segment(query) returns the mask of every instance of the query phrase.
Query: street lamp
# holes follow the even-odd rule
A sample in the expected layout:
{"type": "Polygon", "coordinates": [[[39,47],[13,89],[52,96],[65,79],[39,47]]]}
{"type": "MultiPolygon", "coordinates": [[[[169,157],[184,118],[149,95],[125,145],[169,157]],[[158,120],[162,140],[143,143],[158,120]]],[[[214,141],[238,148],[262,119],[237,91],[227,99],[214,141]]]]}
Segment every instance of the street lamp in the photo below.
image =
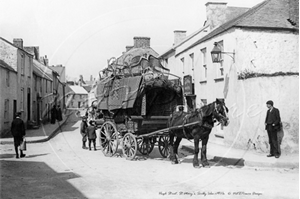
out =
{"type": "Polygon", "coordinates": [[[234,63],[235,61],[235,52],[222,52],[216,41],[214,44],[214,47],[212,51],[211,52],[212,62],[215,63],[220,63],[222,61],[221,56],[221,54],[226,54],[230,56],[233,60],[234,63]]]}

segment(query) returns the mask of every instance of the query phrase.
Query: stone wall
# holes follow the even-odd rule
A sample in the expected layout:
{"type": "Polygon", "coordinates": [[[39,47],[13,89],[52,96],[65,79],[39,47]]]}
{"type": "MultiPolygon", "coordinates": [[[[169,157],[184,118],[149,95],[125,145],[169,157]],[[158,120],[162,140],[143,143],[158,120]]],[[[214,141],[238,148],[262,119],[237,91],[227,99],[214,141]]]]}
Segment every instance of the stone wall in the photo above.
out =
{"type": "Polygon", "coordinates": [[[274,107],[279,109],[281,118],[283,125],[283,130],[284,136],[282,140],[281,148],[284,153],[298,153],[299,143],[299,87],[299,76],[295,75],[293,76],[261,77],[235,81],[235,87],[229,91],[229,95],[227,100],[227,104],[230,104],[229,109],[230,125],[226,128],[224,128],[225,134],[225,144],[240,148],[257,150],[259,152],[268,152],[269,150],[268,138],[264,124],[267,110],[266,103],[267,100],[274,100],[274,107]]]}

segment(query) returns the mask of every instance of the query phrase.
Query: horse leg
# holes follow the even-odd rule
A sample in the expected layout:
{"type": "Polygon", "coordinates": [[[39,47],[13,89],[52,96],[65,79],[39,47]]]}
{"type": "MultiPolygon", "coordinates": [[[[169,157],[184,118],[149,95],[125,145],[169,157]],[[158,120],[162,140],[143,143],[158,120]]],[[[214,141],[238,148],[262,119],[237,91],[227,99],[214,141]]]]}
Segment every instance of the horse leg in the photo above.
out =
{"type": "Polygon", "coordinates": [[[193,166],[195,168],[199,168],[199,161],[198,157],[199,151],[199,143],[200,137],[199,135],[195,135],[194,138],[194,151],[193,166]]]}
{"type": "Polygon", "coordinates": [[[203,168],[204,167],[209,166],[209,163],[208,163],[206,154],[207,150],[207,145],[209,137],[210,136],[207,136],[203,138],[202,141],[201,156],[201,160],[203,168]]]}
{"type": "Polygon", "coordinates": [[[174,155],[174,163],[176,164],[180,163],[178,161],[178,148],[180,143],[182,139],[183,138],[177,137],[175,142],[174,145],[173,151],[174,155]]]}
{"type": "Polygon", "coordinates": [[[174,150],[173,146],[174,142],[174,136],[175,136],[173,132],[170,132],[169,136],[170,136],[169,148],[170,154],[170,159],[173,164],[175,158],[174,157],[174,150]]]}

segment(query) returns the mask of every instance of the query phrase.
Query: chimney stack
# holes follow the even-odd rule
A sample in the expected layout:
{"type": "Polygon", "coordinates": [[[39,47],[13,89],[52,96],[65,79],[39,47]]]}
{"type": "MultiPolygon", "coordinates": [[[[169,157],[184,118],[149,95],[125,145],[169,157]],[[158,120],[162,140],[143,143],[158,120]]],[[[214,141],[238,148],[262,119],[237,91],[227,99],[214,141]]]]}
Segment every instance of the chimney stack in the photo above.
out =
{"type": "Polygon", "coordinates": [[[23,40],[20,38],[16,38],[14,39],[13,40],[13,44],[17,47],[23,49],[23,40]]]}
{"type": "Polygon", "coordinates": [[[175,30],[174,33],[174,45],[178,44],[179,43],[185,39],[186,37],[186,31],[180,30],[175,30]]]}
{"type": "Polygon", "coordinates": [[[206,10],[207,22],[209,23],[210,27],[210,29],[212,29],[226,22],[226,15],[227,3],[223,2],[209,2],[205,4],[206,6],[206,10]]]}
{"type": "Polygon", "coordinates": [[[148,37],[134,37],[134,48],[145,48],[150,47],[150,38],[148,37]]]}

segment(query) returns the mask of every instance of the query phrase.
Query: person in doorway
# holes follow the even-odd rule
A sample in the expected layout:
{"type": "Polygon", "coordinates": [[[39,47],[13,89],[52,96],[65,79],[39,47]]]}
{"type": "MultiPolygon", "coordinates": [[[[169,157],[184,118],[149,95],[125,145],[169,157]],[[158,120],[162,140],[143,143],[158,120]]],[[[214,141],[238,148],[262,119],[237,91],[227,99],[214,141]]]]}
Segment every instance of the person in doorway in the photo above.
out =
{"type": "Polygon", "coordinates": [[[88,117],[84,116],[83,115],[81,124],[80,128],[80,132],[82,136],[82,147],[83,149],[87,149],[86,145],[87,137],[87,126],[88,128],[87,122],[87,118],[88,117]]]}
{"type": "Polygon", "coordinates": [[[280,156],[280,146],[278,140],[277,132],[280,130],[280,126],[281,120],[279,110],[272,105],[274,105],[273,101],[270,100],[266,102],[266,103],[269,110],[267,112],[265,122],[265,128],[267,131],[269,140],[270,148],[270,154],[266,156],[268,157],[272,157],[275,156],[275,158],[279,158],[280,156]]]}
{"type": "Polygon", "coordinates": [[[97,139],[96,133],[96,129],[95,122],[92,120],[90,120],[89,124],[90,124],[87,128],[87,132],[89,143],[88,142],[89,148],[90,151],[91,149],[91,143],[93,143],[94,149],[96,152],[96,137],[97,139]]]}
{"type": "Polygon", "coordinates": [[[56,115],[57,113],[56,117],[58,121],[62,121],[62,112],[60,106],[61,105],[58,105],[56,115]]]}
{"type": "MultiPolygon", "coordinates": [[[[23,120],[19,117],[21,116],[21,112],[17,112],[15,116],[15,118],[12,122],[11,127],[11,132],[14,139],[14,145],[16,154],[16,158],[19,158],[18,148],[21,144],[23,140],[26,133],[25,132],[25,126],[23,120]]],[[[21,158],[25,157],[25,155],[21,149],[20,150],[20,156],[21,158]]]]}

